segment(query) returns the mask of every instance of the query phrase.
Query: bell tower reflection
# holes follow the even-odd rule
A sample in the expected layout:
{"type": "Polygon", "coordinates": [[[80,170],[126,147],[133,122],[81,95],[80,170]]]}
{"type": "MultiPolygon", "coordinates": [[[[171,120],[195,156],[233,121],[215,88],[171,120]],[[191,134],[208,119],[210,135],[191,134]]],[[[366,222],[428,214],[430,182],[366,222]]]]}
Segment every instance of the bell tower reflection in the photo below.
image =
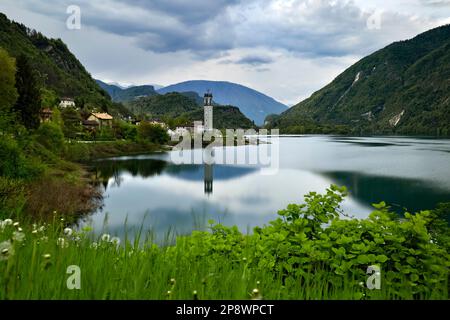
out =
{"type": "Polygon", "coordinates": [[[213,165],[211,164],[204,164],[204,193],[208,195],[212,194],[213,192],[213,165]]]}

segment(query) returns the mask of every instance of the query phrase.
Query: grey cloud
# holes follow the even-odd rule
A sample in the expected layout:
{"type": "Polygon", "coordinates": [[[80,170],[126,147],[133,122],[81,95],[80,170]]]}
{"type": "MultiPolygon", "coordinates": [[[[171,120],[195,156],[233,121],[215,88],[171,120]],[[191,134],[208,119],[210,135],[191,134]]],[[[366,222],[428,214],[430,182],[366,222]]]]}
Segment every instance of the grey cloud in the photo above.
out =
{"type": "Polygon", "coordinates": [[[235,62],[237,64],[243,64],[253,66],[259,66],[269,64],[275,61],[270,57],[266,56],[250,55],[240,59],[235,62]]]}
{"type": "MultiPolygon", "coordinates": [[[[271,50],[283,50],[310,57],[337,57],[351,54],[364,55],[393,41],[425,31],[416,26],[421,22],[413,22],[406,16],[390,13],[383,13],[382,29],[378,30],[369,30],[366,25],[371,13],[362,11],[353,1],[339,0],[293,0],[288,2],[271,0],[145,0],[126,1],[122,0],[105,0],[101,2],[85,0],[51,0],[43,1],[17,0],[22,6],[43,14],[52,15],[63,21],[67,16],[64,8],[74,3],[82,8],[82,24],[107,32],[131,38],[137,46],[146,50],[159,53],[183,51],[190,51],[197,59],[206,59],[219,56],[230,49],[262,47],[271,50]]],[[[245,57],[233,63],[255,66],[268,64],[272,61],[259,57],[245,57]]],[[[450,0],[420,0],[428,4],[448,4],[450,0]]]]}
{"type": "MultiPolygon", "coordinates": [[[[216,17],[224,12],[227,7],[238,4],[241,0],[192,0],[188,1],[184,0],[136,0],[131,3],[149,11],[156,11],[168,13],[171,15],[175,16],[186,23],[193,24],[201,24],[216,17]]],[[[130,1],[124,0],[116,0],[119,2],[126,4],[130,4],[130,1]]]]}
{"type": "Polygon", "coordinates": [[[420,0],[421,3],[426,6],[433,6],[440,7],[445,6],[450,7],[450,0],[420,0]]]}
{"type": "Polygon", "coordinates": [[[45,2],[36,2],[24,0],[18,0],[22,6],[36,12],[47,15],[51,15],[61,20],[67,18],[66,7],[73,4],[80,6],[82,15],[82,25],[97,28],[106,32],[133,38],[139,47],[156,52],[173,52],[183,50],[189,50],[201,56],[213,56],[219,54],[216,50],[227,50],[233,48],[234,30],[231,20],[227,14],[227,7],[236,4],[238,0],[227,1],[223,0],[194,0],[190,1],[174,0],[160,0],[146,1],[140,0],[132,2],[121,0],[105,0],[100,5],[94,1],[80,0],[49,0],[45,2]]]}

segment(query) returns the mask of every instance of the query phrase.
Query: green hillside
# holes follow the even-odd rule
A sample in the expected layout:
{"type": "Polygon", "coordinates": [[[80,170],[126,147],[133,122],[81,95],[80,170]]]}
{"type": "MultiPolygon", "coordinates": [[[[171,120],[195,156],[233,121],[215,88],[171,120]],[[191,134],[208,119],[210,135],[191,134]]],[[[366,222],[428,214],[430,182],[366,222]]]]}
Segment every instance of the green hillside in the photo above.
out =
{"type": "Polygon", "coordinates": [[[0,13],[0,47],[4,48],[10,55],[16,58],[23,54],[28,58],[34,70],[38,73],[40,80],[45,88],[52,90],[59,97],[73,97],[84,103],[89,103],[105,110],[112,105],[109,97],[105,91],[100,88],[83,66],[69,50],[61,39],[48,39],[39,32],[29,29],[25,25],[10,21],[4,14],[0,13]]]}
{"type": "Polygon", "coordinates": [[[179,93],[169,93],[164,95],[157,95],[140,98],[127,104],[128,108],[136,114],[139,115],[145,115],[151,117],[160,117],[164,116],[169,117],[177,117],[186,112],[192,111],[200,107],[200,106],[195,99],[179,93]]]}
{"type": "Polygon", "coordinates": [[[410,40],[393,43],[385,48],[361,60],[349,68],[328,85],[315,93],[309,98],[286,111],[279,116],[271,119],[269,127],[279,127],[283,132],[298,133],[315,131],[324,132],[340,132],[388,134],[450,134],[450,26],[446,25],[426,32],[410,40]]]}
{"type": "MultiPolygon", "coordinates": [[[[203,113],[202,100],[196,92],[186,92],[180,93],[172,92],[162,95],[157,95],[138,99],[127,104],[127,107],[140,117],[145,116],[148,118],[160,118],[169,123],[172,127],[180,125],[192,125],[193,121],[203,121],[204,115],[203,113]]],[[[228,128],[232,129],[237,128],[250,128],[254,127],[254,123],[245,116],[237,107],[231,106],[221,106],[215,105],[213,115],[214,127],[221,129],[228,128]]]]}
{"type": "MultiPolygon", "coordinates": [[[[237,107],[231,106],[215,106],[213,109],[213,123],[215,128],[220,129],[234,129],[241,128],[243,129],[254,128],[255,124],[242,113],[237,107]]],[[[191,122],[199,120],[202,121],[204,120],[203,108],[200,108],[193,111],[183,114],[182,117],[188,118],[191,122]]]]}

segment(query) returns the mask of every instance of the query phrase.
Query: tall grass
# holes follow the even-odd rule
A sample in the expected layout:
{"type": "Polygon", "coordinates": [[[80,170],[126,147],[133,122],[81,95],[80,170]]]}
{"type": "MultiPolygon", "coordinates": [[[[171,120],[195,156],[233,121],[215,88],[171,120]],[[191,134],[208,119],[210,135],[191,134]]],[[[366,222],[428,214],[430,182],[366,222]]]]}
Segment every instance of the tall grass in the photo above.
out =
{"type": "MultiPolygon", "coordinates": [[[[242,248],[245,257],[248,253],[248,259],[233,260],[226,256],[205,256],[194,259],[187,253],[193,251],[188,237],[179,237],[175,245],[158,246],[151,241],[151,236],[138,229],[132,236],[133,242],[126,234],[119,244],[117,239],[107,235],[97,236],[87,227],[77,232],[70,229],[64,229],[64,221],[57,221],[44,225],[21,225],[5,219],[0,226],[0,300],[9,299],[191,299],[195,298],[202,299],[384,299],[413,298],[413,290],[405,276],[401,292],[382,285],[380,290],[368,290],[365,286],[365,279],[357,279],[346,276],[337,276],[319,268],[303,275],[286,277],[263,268],[254,267],[250,264],[251,246],[242,248]],[[67,268],[72,265],[79,266],[81,271],[81,289],[68,290],[67,279],[72,275],[67,273],[67,268]]],[[[431,299],[448,299],[448,283],[440,285],[432,286],[427,294],[414,298],[431,299]]]]}

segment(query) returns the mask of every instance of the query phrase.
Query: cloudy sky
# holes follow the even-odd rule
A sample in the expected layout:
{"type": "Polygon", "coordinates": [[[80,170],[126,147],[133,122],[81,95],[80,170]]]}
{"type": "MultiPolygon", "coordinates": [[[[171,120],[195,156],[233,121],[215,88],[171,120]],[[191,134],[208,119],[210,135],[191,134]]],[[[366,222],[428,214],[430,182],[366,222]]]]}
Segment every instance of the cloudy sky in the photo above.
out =
{"type": "Polygon", "coordinates": [[[220,80],[235,82],[248,86],[267,94],[284,103],[291,105],[311,95],[360,58],[377,50],[394,41],[407,39],[436,26],[450,23],[450,0],[392,0],[388,1],[366,0],[132,0],[0,0],[0,10],[10,18],[42,32],[48,36],[63,39],[93,76],[106,81],[127,84],[156,84],[165,85],[193,79],[220,80]],[[81,29],[69,30],[66,23],[69,16],[66,9],[71,5],[77,5],[81,10],[81,29]]]}

